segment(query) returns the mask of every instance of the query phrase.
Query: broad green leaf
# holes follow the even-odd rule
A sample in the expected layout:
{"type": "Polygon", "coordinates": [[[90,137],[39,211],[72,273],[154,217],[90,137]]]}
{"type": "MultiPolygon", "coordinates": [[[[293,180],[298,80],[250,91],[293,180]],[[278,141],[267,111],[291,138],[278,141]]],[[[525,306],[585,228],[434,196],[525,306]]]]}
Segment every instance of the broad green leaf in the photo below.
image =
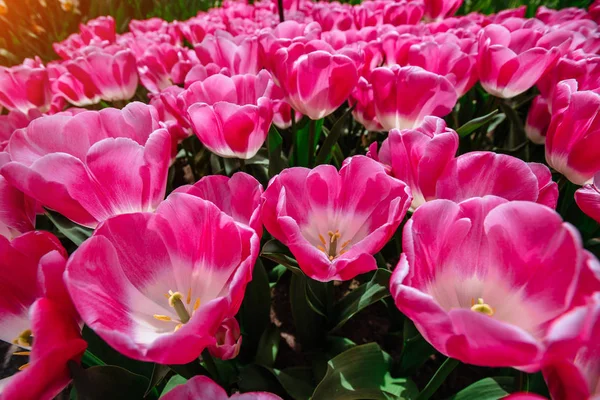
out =
{"type": "Polygon", "coordinates": [[[270,270],[268,274],[269,278],[269,285],[271,288],[275,287],[278,282],[288,269],[283,265],[279,264],[278,264],[270,270]]]}
{"type": "Polygon", "coordinates": [[[82,358],[81,362],[85,365],[90,367],[93,366],[99,366],[106,365],[102,360],[88,350],[86,350],[83,355],[82,358]]]}
{"type": "Polygon", "coordinates": [[[58,213],[50,210],[46,209],[46,214],[49,219],[56,227],[62,234],[78,246],[82,244],[82,243],[92,235],[93,230],[79,225],[71,221],[65,217],[58,213]]]}
{"type": "Polygon", "coordinates": [[[269,177],[272,177],[276,175],[280,172],[286,167],[286,163],[283,158],[282,153],[282,148],[283,140],[275,125],[271,125],[268,136],[267,141],[268,152],[269,162],[269,177]]]}
{"type": "Polygon", "coordinates": [[[328,349],[327,354],[330,359],[348,350],[357,345],[353,341],[347,338],[338,336],[327,336],[327,345],[328,349]]]}
{"type": "Polygon", "coordinates": [[[119,400],[140,399],[144,397],[149,381],[146,377],[135,374],[123,368],[115,366],[97,366],[85,369],[71,368],[73,378],[73,382],[77,392],[77,396],[78,400],[100,400],[109,399],[119,400]]]}
{"type": "Polygon", "coordinates": [[[406,318],[404,321],[403,336],[403,346],[400,364],[400,370],[403,375],[411,375],[415,373],[417,369],[427,361],[435,352],[434,348],[423,338],[410,319],[406,318]]]}
{"type": "Polygon", "coordinates": [[[327,286],[331,283],[327,282],[321,282],[317,281],[307,278],[307,284],[305,287],[306,293],[306,299],[308,304],[311,308],[314,311],[318,314],[326,318],[327,318],[328,314],[327,305],[328,307],[327,290],[327,286]]]}
{"type": "Polygon", "coordinates": [[[388,287],[391,275],[391,272],[385,269],[377,269],[371,280],[346,295],[334,306],[332,327],[331,331],[338,329],[344,325],[351,317],[370,305],[390,295],[388,287]]]}
{"type": "Polygon", "coordinates": [[[239,375],[238,386],[242,392],[251,392],[262,391],[274,393],[279,395],[283,395],[283,390],[281,385],[274,375],[267,369],[256,364],[251,364],[241,368],[239,375]]]}
{"type": "Polygon", "coordinates": [[[289,249],[280,242],[274,239],[272,239],[265,243],[261,251],[260,255],[275,262],[284,266],[292,272],[296,274],[304,275],[300,269],[297,262],[293,257],[289,251],[289,249]]]}
{"type": "Polygon", "coordinates": [[[298,126],[299,128],[296,133],[295,144],[293,159],[293,165],[296,166],[309,167],[309,152],[315,153],[316,147],[321,135],[324,119],[321,119],[315,122],[315,132],[313,148],[309,150],[309,132],[311,121],[306,117],[298,126]]]}
{"type": "Polygon", "coordinates": [[[307,302],[306,292],[308,283],[308,278],[303,274],[292,274],[290,285],[290,301],[292,314],[297,333],[298,339],[304,348],[313,348],[319,344],[324,332],[324,328],[326,321],[323,317],[316,313],[307,302]]]}
{"type": "Polygon", "coordinates": [[[263,333],[260,339],[256,356],[256,363],[266,367],[272,367],[275,362],[279,350],[280,334],[279,329],[274,325],[270,325],[263,333]]]}
{"type": "Polygon", "coordinates": [[[350,108],[335,122],[324,141],[320,149],[316,159],[315,165],[318,165],[326,163],[331,159],[332,155],[333,149],[343,132],[344,128],[344,124],[350,115],[353,108],[350,108]]]}
{"type": "Polygon", "coordinates": [[[337,356],[329,361],[326,375],[316,388],[312,400],[347,400],[370,399],[379,400],[408,399],[413,397],[417,389],[412,381],[402,378],[393,378],[390,373],[391,359],[376,343],[369,343],[364,345],[354,347],[337,356]]]}
{"type": "Polygon", "coordinates": [[[145,393],[145,397],[154,390],[157,385],[159,385],[168,374],[171,370],[167,365],[155,364],[151,379],[145,393]]]}
{"type": "Polygon", "coordinates": [[[481,117],[476,118],[466,123],[459,128],[456,131],[461,138],[467,136],[479,128],[485,125],[493,120],[496,115],[499,111],[496,109],[490,113],[481,117]]]}
{"type": "Polygon", "coordinates": [[[257,259],[253,272],[252,280],[247,286],[243,302],[239,312],[239,317],[241,329],[244,335],[242,343],[242,355],[248,359],[254,358],[259,341],[269,323],[270,319],[271,295],[267,274],[261,260],[257,259]]]}
{"type": "Polygon", "coordinates": [[[452,396],[449,400],[496,400],[504,397],[509,394],[509,390],[511,390],[514,384],[514,378],[510,377],[488,377],[476,382],[452,396]]]}
{"type": "Polygon", "coordinates": [[[188,380],[180,375],[173,375],[166,384],[161,394],[161,398],[163,396],[170,391],[176,386],[185,384],[188,380]]]}
{"type": "Polygon", "coordinates": [[[281,370],[271,368],[265,368],[272,373],[279,382],[285,391],[295,400],[308,400],[311,396],[314,390],[312,371],[310,367],[292,367],[281,370]]]}

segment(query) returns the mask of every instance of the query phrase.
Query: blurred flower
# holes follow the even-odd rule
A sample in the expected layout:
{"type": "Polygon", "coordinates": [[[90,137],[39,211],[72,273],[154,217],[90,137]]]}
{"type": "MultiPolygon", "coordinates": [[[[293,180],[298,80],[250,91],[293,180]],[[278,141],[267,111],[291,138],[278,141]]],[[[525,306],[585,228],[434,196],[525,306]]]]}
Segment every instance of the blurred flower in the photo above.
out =
{"type": "Polygon", "coordinates": [[[275,394],[263,392],[258,392],[236,393],[229,397],[224,389],[206,376],[199,375],[193,377],[184,384],[176,386],[162,397],[163,400],[199,399],[222,400],[281,400],[281,398],[275,394]]]}
{"type": "Polygon", "coordinates": [[[7,15],[9,10],[7,5],[4,0],[0,0],[0,16],[2,16],[7,15]]]}
{"type": "Polygon", "coordinates": [[[236,314],[242,302],[246,285],[252,278],[252,270],[259,251],[259,238],[252,229],[236,222],[210,202],[185,193],[173,193],[158,207],[155,213],[131,213],[108,219],[71,255],[65,274],[65,283],[84,322],[111,346],[130,358],[166,364],[184,364],[196,360],[204,349],[218,342],[215,338],[222,323],[236,314]]]}
{"type": "MultiPolygon", "coordinates": [[[[425,339],[443,354],[469,364],[493,367],[513,367],[528,372],[539,371],[546,350],[545,341],[551,335],[548,330],[552,322],[571,307],[585,285],[589,285],[588,278],[583,279],[587,260],[594,258],[582,248],[580,235],[552,209],[532,202],[510,201],[493,196],[466,200],[458,204],[447,200],[435,200],[419,207],[405,226],[403,232],[403,254],[392,276],[390,290],[398,308],[413,321],[425,339]],[[548,288],[553,288],[549,296],[548,288]]],[[[599,288],[600,282],[595,280],[595,291],[599,288]]]]}
{"type": "Polygon", "coordinates": [[[593,183],[587,184],[575,192],[575,201],[581,210],[590,217],[600,223],[600,172],[597,172],[594,177],[593,183]]]}
{"type": "Polygon", "coordinates": [[[286,169],[272,179],[263,196],[262,221],[269,233],[289,247],[300,267],[307,276],[318,281],[349,280],[362,273],[375,270],[377,266],[373,255],[379,251],[391,237],[404,217],[411,201],[410,191],[405,183],[387,175],[382,165],[364,156],[354,156],[346,160],[339,172],[333,166],[323,165],[310,169],[298,167],[286,169]]]}
{"type": "Polygon", "coordinates": [[[432,21],[437,21],[442,20],[447,17],[450,17],[455,14],[462,4],[464,0],[424,0],[425,6],[425,19],[432,21]]]}
{"type": "Polygon", "coordinates": [[[528,138],[535,144],[544,144],[548,126],[550,125],[551,116],[548,103],[542,95],[538,95],[534,99],[529,110],[525,126],[525,131],[528,138]]]}
{"type": "Polygon", "coordinates": [[[0,67],[0,104],[10,110],[17,110],[26,115],[32,110],[37,110],[41,112],[45,112],[49,110],[52,94],[47,70],[42,64],[38,57],[35,60],[27,59],[20,65],[9,67],[0,67]]]}
{"type": "Polygon", "coordinates": [[[79,12],[79,0],[59,0],[60,5],[64,12],[71,12],[75,13],[79,12]]]}

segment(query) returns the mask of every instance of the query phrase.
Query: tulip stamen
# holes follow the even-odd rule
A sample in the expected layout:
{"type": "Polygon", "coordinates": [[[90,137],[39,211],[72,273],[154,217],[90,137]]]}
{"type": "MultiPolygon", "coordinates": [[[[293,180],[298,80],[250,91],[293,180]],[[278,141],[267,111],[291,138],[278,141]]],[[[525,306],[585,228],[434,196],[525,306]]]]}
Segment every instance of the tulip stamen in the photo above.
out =
{"type": "Polygon", "coordinates": [[[191,302],[191,297],[192,291],[191,287],[190,287],[187,294],[186,303],[189,305],[191,302]]]}
{"type": "Polygon", "coordinates": [[[161,321],[172,321],[171,317],[164,315],[154,314],[153,317],[158,320],[161,321]]]}
{"type": "Polygon", "coordinates": [[[33,340],[32,331],[28,329],[26,329],[15,339],[13,340],[13,344],[15,344],[21,347],[31,347],[33,343],[33,340]]]}
{"type": "Polygon", "coordinates": [[[169,291],[170,296],[169,299],[169,305],[174,308],[179,318],[182,323],[186,323],[190,320],[190,316],[182,300],[183,296],[180,292],[175,292],[169,291]]]}
{"type": "Polygon", "coordinates": [[[328,234],[330,239],[328,257],[329,255],[329,260],[333,260],[338,254],[337,253],[337,248],[338,240],[341,236],[341,235],[337,229],[336,232],[329,231],[328,234]]]}
{"type": "Polygon", "coordinates": [[[17,369],[20,371],[21,371],[29,367],[30,363],[27,363],[22,365],[17,369]]]}
{"type": "Polygon", "coordinates": [[[494,315],[495,311],[492,307],[484,302],[483,298],[478,298],[476,302],[474,298],[472,298],[471,301],[471,310],[477,312],[490,316],[494,315]]]}
{"type": "Polygon", "coordinates": [[[15,352],[14,351],[13,356],[17,355],[15,356],[28,356],[32,353],[29,351],[21,351],[19,352],[15,352]]]}

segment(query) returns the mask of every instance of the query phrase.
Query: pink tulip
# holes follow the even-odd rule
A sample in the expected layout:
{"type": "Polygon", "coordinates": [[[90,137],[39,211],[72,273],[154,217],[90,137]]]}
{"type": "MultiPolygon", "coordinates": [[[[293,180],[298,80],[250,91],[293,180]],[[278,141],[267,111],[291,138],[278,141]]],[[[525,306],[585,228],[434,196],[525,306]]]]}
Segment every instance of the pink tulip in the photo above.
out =
{"type": "Polygon", "coordinates": [[[242,172],[234,173],[231,178],[225,176],[215,175],[204,177],[193,185],[186,185],[178,188],[173,192],[186,193],[204,199],[214,204],[223,212],[230,216],[237,222],[249,226],[258,234],[259,238],[262,236],[262,223],[260,217],[260,206],[263,189],[260,183],[252,176],[242,172]]]}
{"type": "Polygon", "coordinates": [[[579,189],[575,193],[575,200],[580,209],[586,214],[595,220],[600,224],[600,172],[597,172],[594,177],[593,183],[588,184],[579,189]]]}
{"type": "Polygon", "coordinates": [[[343,31],[354,28],[354,20],[351,6],[347,4],[342,4],[336,1],[328,3],[316,3],[312,10],[312,15],[315,21],[320,24],[324,31],[338,30],[343,31]]]}
{"type": "Polygon", "coordinates": [[[182,84],[188,73],[198,61],[193,51],[166,43],[161,43],[147,49],[143,56],[137,59],[137,67],[141,83],[145,87],[152,93],[157,93],[174,84],[182,84]]]}
{"type": "MultiPolygon", "coordinates": [[[[35,226],[36,212],[35,214],[36,206],[35,201],[24,194],[11,185],[0,174],[0,236],[11,239],[16,237],[23,233],[33,230],[35,226]]],[[[0,160],[0,166],[4,163],[0,160]]]]}
{"type": "Polygon", "coordinates": [[[552,116],[546,137],[546,160],[551,167],[562,174],[572,182],[581,185],[591,182],[595,173],[600,170],[600,119],[599,115],[600,109],[600,92],[588,90],[578,91],[578,83],[571,79],[559,83],[556,88],[552,107],[552,116]]]}
{"type": "Polygon", "coordinates": [[[355,88],[352,92],[349,99],[349,104],[353,107],[352,114],[355,120],[364,126],[368,131],[381,131],[383,128],[377,119],[373,100],[374,96],[373,87],[362,75],[359,79],[355,88]]]}
{"type": "Polygon", "coordinates": [[[93,49],[87,53],[63,64],[70,74],[68,80],[62,81],[62,84],[67,86],[72,85],[69,90],[57,85],[56,90],[76,106],[93,104],[88,102],[78,102],[78,99],[87,98],[94,102],[99,102],[99,100],[110,101],[129,100],[134,96],[138,83],[138,76],[136,68],[135,58],[132,52],[128,50],[120,50],[112,54],[99,49],[93,49]],[[77,93],[75,97],[71,92],[77,93]],[[84,95],[80,95],[83,90],[84,95]]]}
{"type": "Polygon", "coordinates": [[[596,0],[589,6],[588,11],[590,18],[596,22],[596,23],[600,23],[600,0],[596,0]]]}
{"type": "Polygon", "coordinates": [[[411,201],[410,191],[405,183],[387,175],[384,168],[376,162],[364,156],[356,156],[346,160],[339,172],[332,166],[322,165],[312,170],[298,167],[286,169],[272,180],[263,195],[262,220],[265,227],[274,237],[288,246],[306,275],[318,281],[349,280],[360,274],[377,269],[373,255],[379,251],[391,237],[404,217],[411,201]]]}
{"type": "Polygon", "coordinates": [[[447,17],[450,17],[455,14],[462,4],[464,0],[424,0],[425,6],[425,19],[432,21],[438,21],[442,20],[447,17]]]}
{"type": "Polygon", "coordinates": [[[177,155],[179,143],[193,134],[192,130],[183,110],[179,106],[177,98],[184,90],[178,86],[170,86],[162,91],[161,93],[149,95],[150,99],[149,104],[156,109],[161,126],[166,128],[170,133],[172,141],[171,146],[173,159],[177,155]]]}
{"type": "Polygon", "coordinates": [[[30,122],[30,121],[43,115],[35,110],[31,110],[28,115],[22,113],[18,111],[12,111],[5,115],[0,115],[0,152],[4,151],[12,134],[18,129],[25,128],[30,122]]]}
{"type": "Polygon", "coordinates": [[[166,21],[159,18],[152,18],[144,20],[131,20],[129,24],[129,29],[131,33],[136,36],[144,36],[151,37],[154,35],[163,35],[169,37],[168,42],[172,44],[180,44],[181,40],[180,32],[175,25],[171,24],[166,21]]]}
{"type": "Polygon", "coordinates": [[[200,62],[205,65],[210,63],[214,63],[223,68],[227,68],[232,74],[256,74],[262,69],[263,65],[259,50],[259,43],[257,37],[243,36],[234,37],[228,33],[223,31],[219,31],[212,35],[207,35],[202,42],[194,47],[197,56],[200,62]]]}
{"type": "MultiPolygon", "coordinates": [[[[273,112],[273,124],[281,129],[288,129],[292,124],[292,108],[289,103],[285,99],[285,95],[282,89],[278,85],[273,85],[271,89],[271,101],[273,112]]],[[[295,111],[294,118],[296,123],[300,122],[303,117],[301,113],[295,111]]]]}
{"type": "Polygon", "coordinates": [[[534,99],[529,110],[525,126],[525,131],[528,138],[535,144],[544,144],[547,130],[550,123],[551,117],[549,109],[549,105],[545,98],[538,94],[534,99]]]}
{"type": "Polygon", "coordinates": [[[22,64],[12,67],[0,67],[0,105],[10,110],[16,110],[27,115],[30,110],[37,110],[41,112],[45,112],[49,110],[52,94],[47,71],[39,59],[34,60],[28,59],[22,64]]]}
{"type": "Polygon", "coordinates": [[[515,393],[509,394],[509,395],[502,398],[502,400],[546,400],[546,398],[540,395],[534,393],[526,392],[517,392],[519,393],[515,393]]]}
{"type": "Polygon", "coordinates": [[[167,364],[184,364],[195,360],[205,348],[216,343],[215,336],[224,320],[236,314],[242,302],[246,285],[252,279],[252,270],[259,251],[259,238],[253,230],[236,222],[210,202],[185,193],[174,193],[158,207],[155,213],[136,213],[117,216],[104,221],[86,241],[71,255],[65,274],[65,282],[76,307],[85,323],[111,346],[130,358],[167,364]]]}
{"type": "Polygon", "coordinates": [[[512,98],[530,89],[556,61],[559,55],[559,48],[546,49],[536,44],[543,37],[543,33],[532,29],[518,29],[512,32],[504,26],[492,24],[485,27],[480,37],[477,65],[481,84],[488,93],[501,98],[512,98]]]}
{"type": "Polygon", "coordinates": [[[390,67],[382,67],[374,69],[371,75],[371,82],[373,86],[375,113],[379,121],[385,130],[398,129],[408,129],[418,127],[424,120],[426,116],[433,116],[442,117],[450,113],[457,100],[457,94],[452,84],[444,77],[415,66],[401,67],[395,65],[390,67]]]}
{"type": "Polygon", "coordinates": [[[403,229],[403,253],[391,279],[390,290],[398,308],[412,320],[425,339],[443,354],[469,364],[494,367],[512,367],[531,372],[539,370],[545,350],[544,340],[550,323],[570,308],[587,255],[575,228],[564,222],[557,213],[549,208],[532,202],[510,201],[493,196],[466,200],[458,204],[447,200],[436,200],[419,207],[403,229]]]}
{"type": "Polygon", "coordinates": [[[81,34],[81,38],[86,44],[90,44],[93,40],[103,40],[113,44],[116,40],[116,27],[114,18],[110,16],[103,16],[90,20],[85,24],[80,24],[79,26],[81,34]]]}
{"type": "Polygon", "coordinates": [[[185,384],[176,386],[170,391],[165,394],[161,399],[166,400],[192,400],[196,399],[225,400],[282,400],[279,396],[270,393],[262,392],[235,393],[230,398],[227,394],[226,391],[209,378],[205,376],[198,375],[187,381],[185,384]]]}
{"type": "Polygon", "coordinates": [[[273,115],[269,98],[273,83],[268,72],[264,70],[255,75],[251,74],[230,77],[220,74],[214,75],[193,84],[179,96],[181,108],[187,111],[187,115],[193,130],[205,146],[214,153],[222,157],[246,159],[252,158],[258,151],[266,139],[273,115]]]}
{"type": "Polygon", "coordinates": [[[481,197],[489,195],[497,196],[509,200],[519,200],[537,202],[552,208],[556,208],[558,197],[558,185],[553,182],[550,170],[542,164],[527,163],[515,157],[491,152],[477,151],[464,154],[450,161],[436,183],[436,198],[460,202],[473,197],[481,197]]]}
{"type": "Polygon", "coordinates": [[[230,318],[225,320],[215,335],[216,343],[208,347],[208,350],[211,356],[224,360],[234,359],[239,353],[242,341],[239,324],[235,318],[230,318]]]}
{"type": "Polygon", "coordinates": [[[30,315],[31,321],[29,335],[35,337],[29,357],[29,361],[22,366],[22,371],[0,382],[0,396],[4,399],[29,399],[50,400],[55,398],[72,380],[71,373],[68,366],[69,362],[79,363],[88,344],[81,337],[81,332],[77,320],[70,314],[65,312],[61,304],[46,298],[40,298],[31,306],[30,315]]]}
{"type": "Polygon", "coordinates": [[[349,96],[358,79],[356,59],[360,58],[358,54],[348,49],[342,53],[334,51],[326,42],[315,40],[305,43],[296,42],[288,48],[282,48],[277,51],[274,56],[273,76],[277,83],[283,90],[290,105],[297,111],[314,120],[321,119],[335,111],[349,96]]]}
{"type": "Polygon", "coordinates": [[[228,76],[232,75],[230,71],[226,68],[223,68],[214,63],[210,63],[206,65],[199,64],[192,67],[185,77],[184,82],[184,86],[186,90],[190,86],[195,82],[204,80],[208,77],[217,74],[222,74],[228,76]]]}
{"type": "Polygon", "coordinates": [[[560,10],[556,10],[548,8],[542,5],[537,9],[535,17],[543,22],[548,25],[553,25],[558,24],[562,22],[568,22],[576,20],[586,19],[588,15],[587,14],[586,10],[580,8],[572,7],[565,8],[560,10]]]}
{"type": "Polygon", "coordinates": [[[586,399],[595,400],[600,396],[600,377],[598,373],[600,366],[600,346],[598,342],[598,335],[600,335],[600,292],[597,292],[586,304],[576,308],[565,314],[552,325],[548,337],[548,354],[542,371],[553,399],[575,400],[586,399]]]}
{"type": "Polygon", "coordinates": [[[268,70],[272,71],[276,52],[280,49],[289,47],[293,42],[307,42],[321,38],[322,30],[321,26],[316,22],[312,22],[305,24],[290,20],[286,20],[275,27],[276,28],[262,30],[259,35],[259,39],[264,65],[268,70]]]}
{"type": "Polygon", "coordinates": [[[8,182],[46,207],[55,210],[78,224],[93,228],[100,222],[114,215],[140,211],[153,211],[164,197],[171,150],[170,146],[171,138],[167,131],[159,128],[155,109],[140,103],[131,103],[122,110],[108,108],[100,111],[88,111],[72,116],[65,113],[36,119],[25,129],[15,132],[9,142],[7,149],[12,161],[2,167],[1,172],[8,182]],[[127,168],[123,167],[123,161],[127,159],[127,168]]]}
{"type": "Polygon", "coordinates": [[[413,45],[409,48],[407,56],[407,64],[421,67],[426,70],[437,74],[446,77],[456,90],[458,97],[462,97],[465,93],[469,91],[476,82],[478,78],[476,68],[476,59],[474,55],[467,54],[462,51],[458,44],[448,42],[444,43],[440,43],[429,41],[413,45]]]}
{"type": "Polygon", "coordinates": [[[392,67],[393,65],[408,66],[408,54],[411,46],[421,43],[423,39],[415,35],[407,33],[400,33],[396,31],[391,31],[384,34],[381,39],[381,45],[385,60],[385,66],[392,67]]]}
{"type": "Polygon", "coordinates": [[[57,238],[48,232],[40,231],[31,231],[10,240],[0,235],[0,288],[3,294],[0,300],[0,318],[3,322],[0,327],[0,340],[15,344],[21,347],[31,348],[31,326],[29,312],[31,305],[38,299],[42,297],[51,297],[55,301],[63,304],[64,310],[70,310],[73,318],[74,313],[62,281],[62,274],[65,267],[67,254],[57,238]]]}
{"type": "Polygon", "coordinates": [[[372,143],[366,156],[373,158],[389,168],[391,175],[400,180],[407,183],[411,190],[413,198],[411,206],[413,210],[427,201],[434,199],[436,183],[448,164],[454,159],[458,147],[459,137],[452,129],[446,127],[444,120],[436,117],[426,117],[422,125],[418,128],[401,130],[394,129],[389,132],[388,137],[382,144],[381,149],[377,153],[377,143],[372,143]]]}
{"type": "Polygon", "coordinates": [[[395,26],[415,25],[419,23],[425,12],[423,2],[418,0],[406,0],[408,1],[386,2],[384,10],[383,23],[395,26]]]}

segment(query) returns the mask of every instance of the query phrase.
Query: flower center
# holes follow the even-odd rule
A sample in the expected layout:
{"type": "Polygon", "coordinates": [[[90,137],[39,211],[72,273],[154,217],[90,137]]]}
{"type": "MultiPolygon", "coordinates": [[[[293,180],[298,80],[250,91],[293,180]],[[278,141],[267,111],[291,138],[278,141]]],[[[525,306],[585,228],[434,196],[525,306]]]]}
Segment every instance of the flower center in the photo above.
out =
{"type": "Polygon", "coordinates": [[[340,249],[338,254],[338,241],[341,237],[339,230],[334,231],[328,231],[329,241],[326,241],[323,235],[319,234],[319,239],[322,244],[317,246],[317,248],[325,253],[328,257],[330,261],[338,256],[343,254],[347,251],[346,248],[350,242],[349,240],[341,244],[340,249]]]}
{"type": "Polygon", "coordinates": [[[159,314],[154,314],[153,317],[159,321],[172,322],[177,324],[174,329],[174,333],[190,320],[191,317],[200,306],[201,302],[199,297],[197,297],[192,307],[191,305],[192,293],[190,288],[185,299],[185,305],[184,302],[184,298],[183,293],[170,291],[165,296],[168,300],[169,306],[174,309],[179,319],[174,319],[170,316],[159,314]],[[189,309],[191,307],[191,313],[189,309]]]}
{"type": "Polygon", "coordinates": [[[476,302],[474,298],[472,298],[471,301],[471,310],[477,312],[490,316],[494,315],[495,311],[491,306],[485,303],[483,298],[478,298],[476,302]]]}

